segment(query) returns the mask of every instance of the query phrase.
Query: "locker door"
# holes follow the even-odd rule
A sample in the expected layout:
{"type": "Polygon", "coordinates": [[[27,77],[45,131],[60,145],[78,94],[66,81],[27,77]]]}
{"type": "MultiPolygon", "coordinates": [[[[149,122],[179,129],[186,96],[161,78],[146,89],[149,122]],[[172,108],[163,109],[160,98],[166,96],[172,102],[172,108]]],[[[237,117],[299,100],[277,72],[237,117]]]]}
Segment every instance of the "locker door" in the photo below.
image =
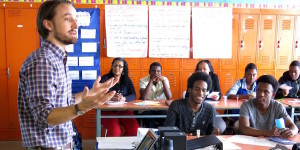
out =
{"type": "Polygon", "coordinates": [[[9,124],[10,128],[19,128],[19,124],[17,108],[17,103],[18,81],[18,77],[20,68],[24,61],[29,55],[32,52],[38,48],[40,44],[40,40],[37,32],[36,21],[37,9],[5,9],[5,15],[6,23],[5,21],[6,31],[6,37],[7,59],[7,66],[10,71],[10,76],[8,79],[9,108],[9,124]]]}
{"type": "Polygon", "coordinates": [[[271,76],[275,77],[275,71],[273,70],[258,70],[257,77],[258,78],[263,75],[273,75],[271,76]]]}
{"type": "Polygon", "coordinates": [[[163,64],[161,64],[162,66],[162,71],[167,70],[171,70],[175,69],[173,70],[178,70],[180,69],[181,61],[180,59],[168,58],[162,60],[163,64]]]}
{"type": "Polygon", "coordinates": [[[274,69],[275,55],[275,44],[276,17],[275,15],[261,15],[260,26],[260,38],[258,44],[258,49],[259,47],[258,53],[259,51],[258,65],[258,69],[274,69]]]}
{"type": "Polygon", "coordinates": [[[289,67],[289,65],[292,60],[293,45],[294,29],[294,21],[295,17],[294,16],[290,16],[280,15],[279,17],[278,15],[279,21],[278,26],[277,44],[277,50],[276,69],[288,69],[289,67]]]}
{"type": "Polygon", "coordinates": [[[251,62],[256,64],[256,59],[257,39],[257,33],[258,29],[257,26],[258,20],[258,16],[256,15],[241,15],[241,26],[240,37],[239,60],[239,69],[245,69],[246,65],[251,62]]]}
{"type": "Polygon", "coordinates": [[[129,70],[136,69],[140,69],[141,67],[141,59],[139,58],[126,58],[125,60],[127,61],[129,70]]]}
{"type": "Polygon", "coordinates": [[[296,32],[295,44],[294,49],[295,47],[294,60],[296,60],[300,61],[300,50],[299,45],[300,47],[299,43],[300,45],[299,41],[300,43],[299,39],[300,41],[300,16],[297,16],[296,28],[295,32],[296,30],[295,34],[296,32]]]}
{"type": "Polygon", "coordinates": [[[6,58],[7,56],[5,48],[5,26],[4,21],[5,23],[4,13],[4,9],[1,8],[0,11],[0,53],[0,81],[1,85],[0,96],[0,107],[1,105],[0,112],[0,118],[1,122],[0,125],[0,129],[3,128],[9,128],[9,109],[8,93],[8,77],[7,62],[6,58]]]}
{"type": "Polygon", "coordinates": [[[237,68],[237,53],[239,45],[238,38],[239,40],[239,15],[237,14],[233,14],[232,23],[232,58],[230,59],[221,59],[221,69],[231,69],[236,70],[237,68]]]}
{"type": "Polygon", "coordinates": [[[275,77],[278,81],[280,78],[283,74],[283,73],[287,71],[288,70],[276,70],[276,72],[275,77]]]}
{"type": "Polygon", "coordinates": [[[223,94],[224,96],[229,89],[230,89],[237,79],[236,75],[236,71],[234,70],[228,70],[224,71],[224,69],[221,73],[220,81],[221,81],[223,82],[220,82],[221,90],[221,91],[223,94]]]}
{"type": "Polygon", "coordinates": [[[185,92],[187,89],[187,81],[190,76],[191,76],[194,71],[195,70],[185,70],[182,74],[181,84],[182,82],[181,86],[182,84],[181,89],[182,89],[180,95],[181,93],[181,97],[184,90],[185,92]]]}
{"type": "Polygon", "coordinates": [[[187,59],[183,58],[185,59],[182,59],[182,66],[183,70],[187,70],[185,69],[189,70],[193,70],[194,73],[197,63],[201,60],[199,59],[189,59],[191,58],[187,59]]]}
{"type": "Polygon", "coordinates": [[[131,80],[134,86],[134,87],[136,94],[136,99],[139,99],[140,95],[139,90],[139,83],[140,75],[140,71],[136,71],[130,70],[129,73],[129,77],[131,80]]]}
{"type": "Polygon", "coordinates": [[[180,75],[179,71],[164,71],[163,75],[168,78],[169,81],[172,94],[172,99],[178,99],[182,97],[182,93],[180,93],[181,89],[180,91],[180,75]]]}

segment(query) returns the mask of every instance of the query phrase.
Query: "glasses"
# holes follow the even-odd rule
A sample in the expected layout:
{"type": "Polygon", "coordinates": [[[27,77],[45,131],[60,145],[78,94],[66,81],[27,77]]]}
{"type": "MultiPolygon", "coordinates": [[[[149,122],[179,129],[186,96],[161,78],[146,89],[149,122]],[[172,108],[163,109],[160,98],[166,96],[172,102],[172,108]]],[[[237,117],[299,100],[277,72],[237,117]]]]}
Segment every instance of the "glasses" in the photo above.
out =
{"type": "Polygon", "coordinates": [[[125,66],[119,65],[114,65],[111,67],[115,68],[119,67],[121,69],[125,66]]]}

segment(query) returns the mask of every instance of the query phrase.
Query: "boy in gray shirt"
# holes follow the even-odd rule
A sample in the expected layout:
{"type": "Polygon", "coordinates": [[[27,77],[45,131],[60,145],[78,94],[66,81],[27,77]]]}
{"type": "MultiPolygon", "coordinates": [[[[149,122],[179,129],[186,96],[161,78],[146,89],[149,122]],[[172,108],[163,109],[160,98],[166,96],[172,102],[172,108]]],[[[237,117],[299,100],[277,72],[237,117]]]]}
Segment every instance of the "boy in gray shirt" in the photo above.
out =
{"type": "Polygon", "coordinates": [[[278,88],[278,84],[277,80],[273,77],[269,75],[264,75],[258,78],[257,83],[256,98],[245,101],[241,106],[240,111],[239,128],[242,133],[246,135],[257,136],[278,136],[286,138],[291,137],[298,133],[298,129],[289,116],[286,111],[283,105],[273,99],[278,88]],[[275,124],[275,120],[275,119],[284,118],[286,128],[282,129],[278,129],[275,124]]]}

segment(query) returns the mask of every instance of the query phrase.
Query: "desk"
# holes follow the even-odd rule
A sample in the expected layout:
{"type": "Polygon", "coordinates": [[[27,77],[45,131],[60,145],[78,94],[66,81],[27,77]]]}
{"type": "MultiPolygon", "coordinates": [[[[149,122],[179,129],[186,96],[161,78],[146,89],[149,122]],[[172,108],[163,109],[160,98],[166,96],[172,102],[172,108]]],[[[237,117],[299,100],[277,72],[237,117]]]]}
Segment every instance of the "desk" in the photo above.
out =
{"type": "Polygon", "coordinates": [[[168,107],[163,100],[155,101],[160,103],[157,105],[146,105],[140,106],[135,104],[135,103],[142,102],[142,100],[133,100],[135,101],[131,101],[122,105],[103,105],[97,108],[96,115],[96,137],[100,137],[101,133],[101,118],[166,118],[166,115],[136,115],[124,116],[126,115],[120,116],[112,116],[106,115],[101,116],[101,111],[125,111],[132,110],[130,111],[137,110],[145,110],[143,111],[152,110],[167,110],[168,108],[168,107]]]}
{"type": "MultiPolygon", "coordinates": [[[[114,111],[141,110],[166,110],[169,108],[168,107],[165,103],[165,101],[159,100],[159,105],[146,105],[140,106],[135,104],[135,103],[142,102],[142,100],[134,100],[122,105],[103,105],[97,108],[96,115],[96,137],[100,137],[101,133],[101,118],[166,118],[166,115],[142,115],[122,116],[107,116],[101,115],[101,111],[114,111]]],[[[216,110],[235,109],[239,109],[241,105],[246,99],[244,100],[235,100],[229,99],[225,102],[222,98],[220,101],[205,101],[207,102],[214,106],[216,110]]],[[[219,114],[215,116],[218,117],[239,117],[239,114],[219,114]]],[[[283,106],[288,107],[288,104],[283,106]]]]}
{"type": "Polygon", "coordinates": [[[289,106],[290,108],[291,106],[291,118],[294,122],[294,116],[300,116],[300,113],[295,113],[295,108],[300,108],[300,103],[300,99],[296,98],[285,98],[278,100],[278,101],[284,104],[289,106]],[[298,100],[299,102],[295,102],[295,100],[298,100]]]}
{"type": "MultiPolygon", "coordinates": [[[[244,144],[233,142],[234,144],[238,146],[242,149],[248,150],[252,149],[259,150],[263,150],[270,149],[270,147],[264,146],[252,145],[248,144],[244,144]]],[[[115,138],[115,140],[120,141],[124,140],[124,141],[129,139],[133,142],[137,140],[136,137],[98,137],[96,138],[97,142],[98,142],[106,138],[115,138]]],[[[298,142],[300,141],[300,135],[298,134],[294,136],[295,137],[290,138],[290,140],[298,142]]],[[[231,135],[219,135],[221,136],[217,136],[222,142],[222,139],[227,139],[233,136],[231,135]]],[[[190,140],[198,137],[195,136],[187,136],[187,140],[190,140]]],[[[288,146],[287,146],[290,150],[292,146],[292,145],[288,146]]],[[[97,144],[96,146],[98,146],[97,144]]]]}

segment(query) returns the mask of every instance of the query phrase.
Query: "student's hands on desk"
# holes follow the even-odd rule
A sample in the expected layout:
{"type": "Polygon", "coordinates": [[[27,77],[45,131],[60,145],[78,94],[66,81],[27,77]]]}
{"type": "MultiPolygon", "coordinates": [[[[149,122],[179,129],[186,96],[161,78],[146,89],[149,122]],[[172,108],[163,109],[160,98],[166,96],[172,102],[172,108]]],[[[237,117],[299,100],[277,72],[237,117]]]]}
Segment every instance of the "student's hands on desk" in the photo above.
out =
{"type": "Polygon", "coordinates": [[[121,93],[115,93],[115,95],[110,99],[111,101],[120,102],[125,102],[126,100],[127,99],[123,96],[122,95],[121,93]]]}
{"type": "Polygon", "coordinates": [[[279,128],[274,127],[273,129],[269,131],[269,136],[275,136],[284,138],[288,138],[293,136],[293,135],[292,131],[288,128],[279,129],[279,128]]]}

